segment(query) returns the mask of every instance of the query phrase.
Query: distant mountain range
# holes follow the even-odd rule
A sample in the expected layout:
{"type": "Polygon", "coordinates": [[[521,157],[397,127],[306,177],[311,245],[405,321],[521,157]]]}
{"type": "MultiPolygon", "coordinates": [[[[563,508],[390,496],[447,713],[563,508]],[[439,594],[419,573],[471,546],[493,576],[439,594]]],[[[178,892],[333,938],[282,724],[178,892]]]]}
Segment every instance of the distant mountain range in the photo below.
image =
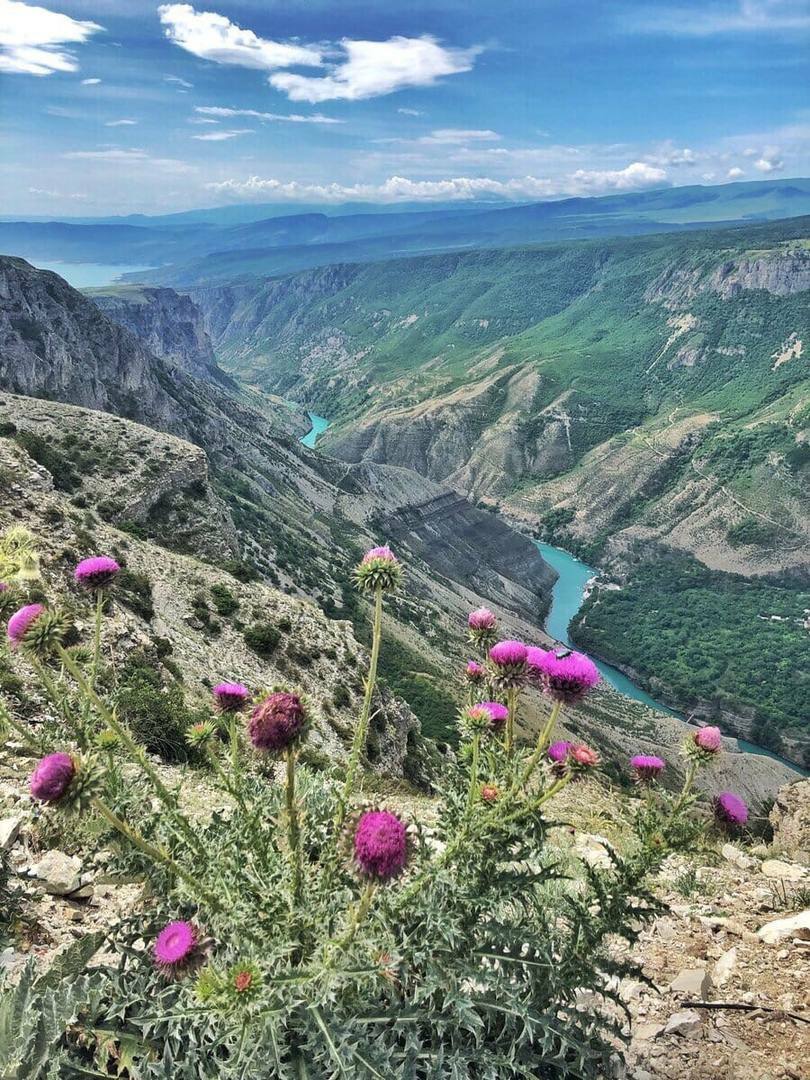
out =
{"type": "Polygon", "coordinates": [[[810,179],[788,179],[713,186],[695,186],[497,207],[459,206],[425,209],[373,208],[373,212],[346,212],[346,207],[281,213],[277,205],[194,211],[155,218],[144,217],[101,221],[0,221],[0,250],[34,261],[92,262],[155,267],[126,277],[130,280],[177,286],[245,280],[338,263],[361,263],[427,253],[532,243],[686,230],[711,224],[737,224],[778,219],[810,213],[810,179]]]}

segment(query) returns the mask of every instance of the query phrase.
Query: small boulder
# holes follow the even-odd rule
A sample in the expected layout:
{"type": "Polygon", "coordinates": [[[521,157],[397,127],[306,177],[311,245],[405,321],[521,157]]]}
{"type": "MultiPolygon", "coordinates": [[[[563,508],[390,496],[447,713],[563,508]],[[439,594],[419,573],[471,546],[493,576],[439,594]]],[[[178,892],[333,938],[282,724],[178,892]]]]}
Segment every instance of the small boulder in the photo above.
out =
{"type": "Polygon", "coordinates": [[[653,1041],[664,1032],[664,1025],[659,1023],[649,1022],[638,1024],[632,1029],[633,1041],[653,1041]]]}
{"type": "Polygon", "coordinates": [[[725,843],[721,849],[721,853],[726,860],[741,869],[752,869],[757,866],[758,860],[744,853],[741,849],[730,843],[725,843]]]}
{"type": "Polygon", "coordinates": [[[39,861],[34,868],[35,877],[40,880],[46,892],[53,895],[67,895],[78,889],[81,883],[80,878],[82,866],[81,860],[76,856],[70,856],[58,850],[50,850],[39,861]]]}
{"type": "Polygon", "coordinates": [[[761,867],[761,871],[763,875],[770,879],[797,882],[802,880],[807,876],[807,872],[805,868],[795,863],[791,863],[775,859],[771,859],[763,862],[761,867]]]}
{"type": "Polygon", "coordinates": [[[779,790],[770,813],[770,820],[774,830],[774,845],[801,862],[810,864],[810,779],[805,779],[785,786],[779,790]]]}
{"type": "Polygon", "coordinates": [[[596,834],[582,832],[577,834],[574,847],[577,855],[585,862],[595,868],[609,869],[613,864],[608,852],[613,849],[610,842],[605,838],[596,834]]]}
{"type": "Polygon", "coordinates": [[[699,968],[683,969],[676,977],[670,985],[670,992],[686,997],[705,998],[712,988],[712,979],[706,969],[699,968]]]}
{"type": "Polygon", "coordinates": [[[722,954],[715,964],[712,973],[713,982],[719,986],[724,986],[737,966],[737,951],[736,947],[732,947],[722,954]]]}
{"type": "Polygon", "coordinates": [[[664,1034],[675,1034],[690,1038],[696,1038],[700,1036],[702,1025],[702,1017],[697,1011],[688,1009],[671,1015],[664,1028],[664,1034]]]}
{"type": "Polygon", "coordinates": [[[10,816],[0,820],[0,850],[7,851],[13,846],[19,835],[23,821],[22,817],[16,816],[10,816]]]}
{"type": "Polygon", "coordinates": [[[767,944],[775,944],[788,939],[797,938],[810,941],[810,909],[806,909],[797,914],[786,918],[773,921],[766,924],[757,931],[758,938],[767,944]]]}

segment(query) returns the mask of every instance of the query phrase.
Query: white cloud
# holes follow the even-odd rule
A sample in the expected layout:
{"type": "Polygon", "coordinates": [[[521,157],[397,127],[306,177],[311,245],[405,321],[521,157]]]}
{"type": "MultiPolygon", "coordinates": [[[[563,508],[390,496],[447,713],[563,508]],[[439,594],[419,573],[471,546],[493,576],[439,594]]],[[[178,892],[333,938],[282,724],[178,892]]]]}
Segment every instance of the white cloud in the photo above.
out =
{"type": "Polygon", "coordinates": [[[65,159],[74,160],[83,160],[99,162],[110,162],[116,165],[125,164],[133,168],[143,167],[147,172],[154,169],[158,169],[168,172],[185,173],[192,170],[192,166],[181,160],[170,158],[163,158],[153,157],[144,150],[139,148],[133,148],[108,147],[102,149],[66,152],[62,155],[65,159]]]}
{"type": "Polygon", "coordinates": [[[744,170],[736,166],[729,169],[726,177],[730,180],[736,180],[744,175],[744,170]]]}
{"type": "Polygon", "coordinates": [[[191,136],[193,139],[201,141],[223,141],[232,139],[247,134],[253,134],[252,129],[234,129],[232,130],[221,130],[198,135],[191,136]]]}
{"type": "Polygon", "coordinates": [[[116,120],[105,122],[105,126],[113,128],[115,127],[128,126],[132,126],[137,124],[137,121],[133,119],[124,118],[116,120]]]}
{"type": "Polygon", "coordinates": [[[359,100],[387,94],[408,87],[433,85],[440,77],[470,71],[481,48],[460,49],[444,47],[433,36],[426,35],[416,38],[394,37],[384,41],[368,41],[344,39],[339,43],[347,58],[324,77],[312,77],[286,72],[271,75],[269,80],[272,86],[286,93],[291,100],[315,103],[336,99],[359,100]]]}
{"type": "Polygon", "coordinates": [[[183,89],[188,90],[193,88],[193,84],[175,75],[164,75],[164,81],[178,86],[183,89]]]}
{"type": "Polygon", "coordinates": [[[175,44],[198,57],[218,63],[264,70],[272,70],[296,65],[317,66],[321,64],[321,50],[290,43],[277,42],[259,37],[253,31],[243,29],[225,17],[214,12],[198,12],[191,4],[175,4],[159,5],[158,12],[167,37],[175,44]]]}
{"type": "Polygon", "coordinates": [[[469,201],[481,196],[493,195],[508,199],[519,200],[550,197],[565,194],[597,194],[608,191],[631,190],[664,184],[667,179],[666,171],[638,161],[621,170],[581,170],[555,181],[529,176],[504,180],[482,177],[462,177],[439,180],[413,180],[395,175],[378,184],[320,185],[253,176],[244,181],[230,180],[206,184],[208,188],[230,198],[243,199],[274,197],[295,200],[316,200],[336,203],[357,199],[381,202],[448,200],[469,201]]]}
{"type": "Polygon", "coordinates": [[[99,78],[86,78],[81,80],[81,85],[98,85],[103,81],[99,78]]]}
{"type": "Polygon", "coordinates": [[[658,33],[677,36],[710,36],[720,34],[752,33],[756,34],[792,32],[810,29],[810,14],[806,0],[727,0],[720,2],[715,1],[700,9],[661,5],[643,5],[632,11],[627,9],[621,20],[625,30],[646,33],[658,33]]]}
{"type": "Polygon", "coordinates": [[[418,117],[423,115],[423,112],[419,110],[411,108],[398,108],[397,111],[399,114],[412,117],[418,117]]]}
{"type": "Polygon", "coordinates": [[[63,47],[68,44],[85,42],[91,35],[101,30],[101,26],[93,22],[76,20],[59,13],[13,0],[0,0],[0,72],[41,76],[47,76],[57,72],[73,72],[79,68],[74,55],[63,47]]]}
{"type": "Polygon", "coordinates": [[[654,164],[664,166],[690,166],[697,163],[698,158],[695,152],[688,147],[678,148],[674,146],[670,143],[666,143],[658,152],[650,156],[648,160],[654,164]]]}
{"type": "Polygon", "coordinates": [[[499,141],[501,137],[497,132],[487,129],[438,129],[433,131],[427,136],[422,137],[419,142],[425,144],[463,144],[471,142],[499,141]]]}
{"type": "Polygon", "coordinates": [[[754,167],[759,171],[763,173],[769,173],[778,171],[784,168],[784,162],[776,158],[763,156],[754,162],[754,167]]]}
{"type": "Polygon", "coordinates": [[[38,197],[46,197],[50,199],[84,200],[88,198],[87,193],[67,192],[63,192],[52,190],[33,187],[28,188],[29,193],[38,197]]]}
{"type": "Polygon", "coordinates": [[[265,121],[299,123],[312,123],[328,125],[342,124],[346,121],[329,117],[319,113],[307,115],[295,114],[279,114],[248,109],[240,109],[212,106],[198,106],[194,109],[199,114],[210,117],[231,118],[239,116],[249,117],[265,121]]]}

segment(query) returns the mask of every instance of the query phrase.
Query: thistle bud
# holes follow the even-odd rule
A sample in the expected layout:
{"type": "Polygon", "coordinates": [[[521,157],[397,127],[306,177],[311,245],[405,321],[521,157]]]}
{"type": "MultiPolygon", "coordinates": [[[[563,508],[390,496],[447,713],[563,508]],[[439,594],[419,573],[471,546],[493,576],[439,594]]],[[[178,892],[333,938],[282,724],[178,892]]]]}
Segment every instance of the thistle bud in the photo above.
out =
{"type": "Polygon", "coordinates": [[[355,580],[358,587],[364,591],[376,591],[379,587],[383,592],[392,591],[397,588],[401,581],[402,575],[402,567],[399,561],[388,546],[384,545],[369,550],[355,569],[355,580]]]}

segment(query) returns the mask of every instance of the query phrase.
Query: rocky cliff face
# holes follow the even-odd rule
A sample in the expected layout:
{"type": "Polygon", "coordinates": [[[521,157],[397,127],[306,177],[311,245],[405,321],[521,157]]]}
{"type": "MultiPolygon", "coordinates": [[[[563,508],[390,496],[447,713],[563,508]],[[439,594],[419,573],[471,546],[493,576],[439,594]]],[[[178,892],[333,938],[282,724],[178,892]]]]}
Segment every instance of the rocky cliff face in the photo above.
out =
{"type": "Polygon", "coordinates": [[[189,297],[168,288],[118,286],[108,290],[100,289],[85,290],[85,294],[114,322],[132,332],[152,354],[172,362],[197,378],[230,385],[230,380],[217,366],[210,338],[204,327],[201,312],[189,297]]]}

